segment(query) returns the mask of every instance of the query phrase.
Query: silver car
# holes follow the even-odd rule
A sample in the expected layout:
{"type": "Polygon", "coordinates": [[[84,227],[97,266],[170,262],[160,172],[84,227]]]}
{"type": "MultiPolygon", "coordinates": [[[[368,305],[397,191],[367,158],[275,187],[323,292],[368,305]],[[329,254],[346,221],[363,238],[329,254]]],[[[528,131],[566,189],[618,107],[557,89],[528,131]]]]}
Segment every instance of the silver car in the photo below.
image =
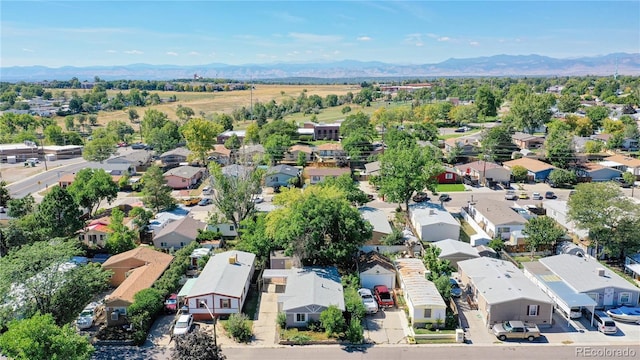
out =
{"type": "Polygon", "coordinates": [[[374,298],[372,293],[371,290],[364,288],[358,290],[358,293],[360,296],[367,313],[370,314],[374,314],[378,312],[378,305],[374,298]]]}

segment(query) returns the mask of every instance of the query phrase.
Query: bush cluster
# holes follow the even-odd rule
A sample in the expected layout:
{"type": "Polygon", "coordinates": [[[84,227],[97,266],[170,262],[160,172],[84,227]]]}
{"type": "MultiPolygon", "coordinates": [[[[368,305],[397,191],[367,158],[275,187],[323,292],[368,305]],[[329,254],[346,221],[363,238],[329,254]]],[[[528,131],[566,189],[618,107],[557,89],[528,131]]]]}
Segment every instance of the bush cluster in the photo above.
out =
{"type": "Polygon", "coordinates": [[[252,330],[246,314],[241,313],[237,314],[232,314],[227,321],[224,326],[225,330],[229,333],[234,340],[245,343],[250,341],[252,337],[252,330]]]}

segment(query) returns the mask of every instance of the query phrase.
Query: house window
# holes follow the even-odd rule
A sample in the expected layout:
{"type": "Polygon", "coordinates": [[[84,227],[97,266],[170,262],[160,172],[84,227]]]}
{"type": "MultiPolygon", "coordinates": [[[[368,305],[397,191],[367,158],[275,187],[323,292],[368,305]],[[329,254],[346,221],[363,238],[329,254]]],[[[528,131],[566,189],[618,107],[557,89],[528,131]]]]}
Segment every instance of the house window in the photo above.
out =
{"type": "Polygon", "coordinates": [[[206,300],[204,299],[197,299],[197,303],[199,308],[206,308],[206,300]]]}
{"type": "Polygon", "coordinates": [[[79,241],[84,242],[85,238],[84,240],[84,235],[79,235],[79,241]]]}
{"type": "Polygon", "coordinates": [[[539,305],[529,305],[527,310],[528,316],[538,316],[539,312],[539,305]]]}
{"type": "Polygon", "coordinates": [[[229,228],[230,231],[234,231],[234,226],[232,225],[230,225],[229,228]]]}
{"type": "Polygon", "coordinates": [[[181,179],[183,183],[187,181],[185,178],[183,178],[181,179]]]}
{"type": "Polygon", "coordinates": [[[431,318],[432,313],[432,309],[424,309],[424,316],[422,317],[427,318],[431,318]]]}
{"type": "Polygon", "coordinates": [[[312,176],[312,180],[315,181],[320,181],[320,176],[312,176]]]}
{"type": "Polygon", "coordinates": [[[454,174],[452,173],[445,173],[445,179],[450,180],[454,178],[454,174]]]}
{"type": "Polygon", "coordinates": [[[296,313],[295,316],[295,322],[298,323],[306,323],[307,321],[307,314],[305,313],[296,313]]]}
{"type": "Polygon", "coordinates": [[[220,299],[220,308],[226,309],[231,308],[231,304],[230,299],[220,299]]]}
{"type": "Polygon", "coordinates": [[[165,242],[161,242],[160,245],[162,247],[167,247],[167,243],[165,242]]]}
{"type": "Polygon", "coordinates": [[[185,243],[184,242],[180,242],[180,246],[183,247],[185,246],[185,243]]]}
{"type": "Polygon", "coordinates": [[[596,303],[598,303],[599,295],[598,293],[588,293],[587,295],[593,299],[596,303]]]}
{"type": "Polygon", "coordinates": [[[631,293],[627,292],[625,292],[619,294],[619,304],[627,304],[631,303],[631,293]]]}

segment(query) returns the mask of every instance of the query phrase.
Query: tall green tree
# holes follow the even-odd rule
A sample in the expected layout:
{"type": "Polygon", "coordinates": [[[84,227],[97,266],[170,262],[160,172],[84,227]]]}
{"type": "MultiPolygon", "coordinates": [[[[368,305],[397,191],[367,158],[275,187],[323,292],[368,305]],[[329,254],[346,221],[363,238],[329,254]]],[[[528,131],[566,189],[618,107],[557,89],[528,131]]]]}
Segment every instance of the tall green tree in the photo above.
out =
{"type": "Polygon", "coordinates": [[[272,165],[274,165],[281,161],[291,145],[291,141],[289,136],[285,135],[277,134],[273,134],[268,137],[264,143],[265,152],[268,156],[270,160],[272,165]]]}
{"type": "Polygon", "coordinates": [[[106,173],[103,169],[97,169],[85,168],[77,172],[73,183],[67,187],[67,191],[79,205],[89,210],[90,215],[94,214],[98,209],[102,201],[106,200],[109,204],[117,197],[118,191],[118,186],[113,180],[110,175],[106,173]]]}
{"type": "Polygon", "coordinates": [[[30,318],[12,322],[5,333],[0,336],[0,351],[11,358],[17,360],[48,360],[52,359],[89,360],[94,350],[87,337],[77,334],[75,330],[68,325],[60,327],[56,325],[51,314],[37,315],[30,318]]]}
{"type": "Polygon", "coordinates": [[[517,96],[513,101],[510,107],[510,116],[513,126],[526,133],[533,134],[536,130],[536,129],[550,121],[552,114],[550,109],[554,104],[555,100],[551,94],[531,94],[524,96],[517,96]]]}
{"type": "Polygon", "coordinates": [[[388,201],[405,204],[406,209],[413,193],[428,188],[435,191],[436,176],[442,173],[444,169],[439,156],[433,148],[427,147],[422,148],[414,143],[408,142],[401,142],[397,148],[388,148],[379,158],[381,166],[380,175],[376,180],[376,185],[380,186],[379,193],[386,197],[388,201]]]}
{"type": "Polygon", "coordinates": [[[136,235],[135,232],[124,225],[124,214],[119,208],[113,208],[111,214],[111,218],[108,227],[111,232],[107,237],[106,244],[106,248],[110,254],[118,254],[135,248],[136,235]]]}
{"type": "Polygon", "coordinates": [[[575,161],[575,150],[573,144],[573,138],[568,125],[561,121],[552,121],[548,127],[548,133],[545,142],[546,157],[554,166],[565,169],[569,168],[575,161]]]}
{"type": "Polygon", "coordinates": [[[502,124],[491,128],[484,131],[480,141],[483,160],[501,162],[511,159],[512,152],[519,150],[513,143],[511,137],[511,130],[508,125],[502,124]]]}
{"type": "Polygon", "coordinates": [[[523,234],[527,235],[527,245],[531,252],[531,259],[533,259],[534,253],[541,245],[551,245],[562,237],[566,232],[558,225],[554,219],[546,216],[539,216],[530,219],[525,225],[523,232],[523,234]]]}
{"type": "Polygon", "coordinates": [[[609,116],[609,111],[606,107],[602,106],[592,106],[586,108],[585,112],[587,117],[591,120],[595,129],[600,128],[603,124],[603,120],[609,116]]]}
{"type": "Polygon", "coordinates": [[[347,200],[352,204],[356,206],[360,206],[370,201],[369,200],[367,194],[358,187],[358,182],[354,180],[350,174],[344,174],[338,177],[326,177],[321,183],[317,184],[322,187],[336,187],[341,190],[344,194],[347,200]]]}
{"type": "Polygon", "coordinates": [[[83,158],[88,161],[93,161],[102,162],[107,159],[116,152],[116,147],[115,147],[117,140],[113,133],[104,129],[95,129],[92,134],[93,139],[87,142],[83,150],[83,158]]]}
{"type": "Polygon", "coordinates": [[[497,116],[497,110],[499,106],[495,95],[489,86],[484,85],[479,88],[478,89],[475,95],[475,105],[477,109],[479,115],[484,117],[493,116],[497,116]]]}
{"type": "Polygon", "coordinates": [[[371,138],[373,138],[376,134],[374,127],[371,121],[369,116],[360,111],[355,114],[348,115],[342,123],[340,127],[340,135],[345,138],[355,132],[361,133],[371,138]]]}
{"type": "Polygon", "coordinates": [[[186,141],[186,145],[203,165],[207,163],[207,153],[212,149],[217,137],[223,130],[220,125],[211,121],[200,118],[191,118],[179,130],[186,141]]]}
{"type": "Polygon", "coordinates": [[[171,195],[172,190],[167,184],[160,167],[153,165],[147,169],[141,180],[142,182],[142,189],[141,194],[143,203],[148,207],[158,212],[165,209],[172,208],[175,204],[175,200],[171,195]]]}
{"type": "MultiPolygon", "coordinates": [[[[636,220],[640,217],[640,207],[623,194],[619,186],[611,182],[601,183],[597,182],[577,184],[575,193],[568,199],[568,219],[576,222],[578,227],[589,231],[589,237],[597,249],[602,246],[606,254],[615,257],[624,258],[624,254],[640,251],[640,240],[637,235],[640,229],[636,227],[634,231],[628,231],[629,227],[640,225],[636,220]]],[[[596,256],[600,254],[599,249],[596,256]]]]}
{"type": "Polygon", "coordinates": [[[41,226],[48,236],[53,237],[73,237],[75,233],[82,228],[83,224],[82,220],[80,220],[81,212],[78,205],[68,191],[58,186],[53,186],[49,192],[44,197],[38,207],[37,218],[41,226]]]}
{"type": "Polygon", "coordinates": [[[280,245],[307,265],[339,265],[348,266],[361,245],[372,236],[372,227],[346,199],[344,193],[336,187],[325,187],[311,186],[302,191],[295,189],[287,189],[274,198],[274,203],[283,206],[267,214],[267,223],[266,234],[280,245]]]}
{"type": "Polygon", "coordinates": [[[230,175],[224,174],[219,164],[213,162],[209,164],[209,169],[211,176],[211,183],[213,191],[212,199],[214,204],[222,213],[227,220],[232,222],[237,229],[240,222],[251,215],[255,212],[255,203],[251,200],[259,191],[263,172],[255,168],[245,167],[243,171],[239,171],[238,174],[230,175]]]}
{"type": "Polygon", "coordinates": [[[8,184],[5,180],[1,180],[0,183],[0,207],[7,207],[9,202],[11,198],[8,188],[8,184]]]}
{"type": "Polygon", "coordinates": [[[574,94],[564,94],[558,99],[557,106],[559,111],[567,113],[572,113],[578,110],[581,104],[580,100],[581,100],[579,96],[574,94]]]}

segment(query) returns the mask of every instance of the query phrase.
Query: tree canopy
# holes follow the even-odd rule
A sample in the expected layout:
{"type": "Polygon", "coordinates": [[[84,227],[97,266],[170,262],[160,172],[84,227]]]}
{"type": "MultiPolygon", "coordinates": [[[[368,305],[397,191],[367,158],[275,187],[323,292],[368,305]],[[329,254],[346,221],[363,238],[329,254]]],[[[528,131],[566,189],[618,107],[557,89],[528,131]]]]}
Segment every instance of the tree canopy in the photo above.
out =
{"type": "Polygon", "coordinates": [[[516,96],[511,105],[509,115],[513,126],[527,133],[532,134],[541,126],[550,121],[552,113],[550,109],[554,104],[555,100],[551,94],[530,94],[524,95],[516,96]]]}
{"type": "MultiPolygon", "coordinates": [[[[180,131],[186,142],[187,147],[203,165],[207,163],[207,154],[216,142],[217,136],[224,130],[220,124],[200,118],[193,118],[188,120],[185,124],[181,126],[180,131]]],[[[189,109],[184,107],[180,109],[189,109]]]]}
{"type": "Polygon", "coordinates": [[[111,176],[102,169],[97,169],[85,168],[77,172],[73,183],[66,188],[68,192],[80,206],[88,209],[91,216],[97,210],[102,201],[105,200],[110,203],[117,197],[118,187],[116,183],[112,180],[111,176]]]}
{"type": "Polygon", "coordinates": [[[75,235],[76,231],[82,228],[83,224],[82,220],[80,219],[81,213],[76,202],[66,189],[54,185],[49,192],[44,197],[42,201],[38,206],[37,217],[41,227],[46,230],[48,237],[70,237],[75,235]]]}
{"type": "Polygon", "coordinates": [[[243,220],[255,212],[255,204],[252,200],[255,195],[259,193],[261,180],[263,172],[255,168],[247,167],[235,174],[224,174],[220,165],[213,162],[209,164],[211,177],[211,183],[213,191],[212,199],[215,206],[217,207],[227,220],[232,222],[236,228],[242,220],[243,220]]]}
{"type": "Polygon", "coordinates": [[[116,147],[115,147],[117,140],[113,133],[108,131],[105,129],[96,129],[92,134],[93,139],[87,142],[84,147],[82,152],[84,160],[91,161],[101,162],[107,159],[116,152],[116,147]]]}
{"type": "Polygon", "coordinates": [[[175,200],[171,195],[172,190],[167,184],[160,167],[154,165],[149,167],[141,179],[142,185],[142,189],[141,194],[143,203],[148,207],[153,209],[158,212],[164,209],[172,208],[175,204],[175,200]]]}
{"type": "Polygon", "coordinates": [[[558,225],[554,219],[546,216],[539,216],[530,219],[525,225],[523,232],[527,237],[526,241],[528,246],[531,251],[531,259],[535,251],[542,245],[550,245],[559,240],[566,232],[558,225]]]}

